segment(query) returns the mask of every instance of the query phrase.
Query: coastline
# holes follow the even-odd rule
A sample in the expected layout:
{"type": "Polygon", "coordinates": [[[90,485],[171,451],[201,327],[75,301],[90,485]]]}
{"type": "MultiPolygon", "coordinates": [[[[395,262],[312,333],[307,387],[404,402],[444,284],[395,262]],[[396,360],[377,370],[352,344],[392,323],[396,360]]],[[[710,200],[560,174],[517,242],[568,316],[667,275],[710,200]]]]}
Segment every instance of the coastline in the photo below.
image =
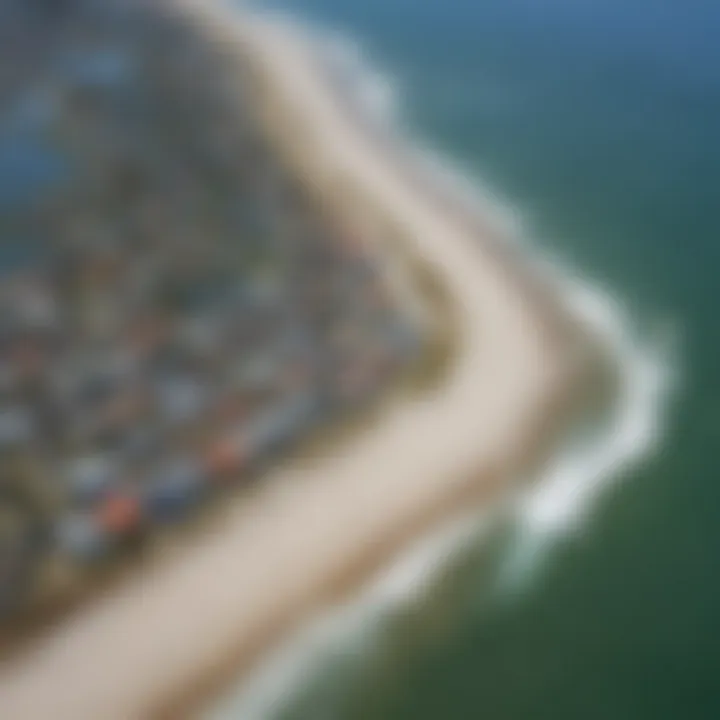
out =
{"type": "Polygon", "coordinates": [[[54,717],[109,717],[107,708],[114,708],[119,717],[182,716],[178,711],[216,686],[223,668],[247,663],[312,608],[343,594],[412,539],[471,500],[495,499],[547,444],[541,436],[567,398],[572,370],[545,330],[559,317],[528,302],[526,272],[518,272],[515,258],[491,258],[485,238],[478,242],[430,202],[425,204],[390,160],[344,119],[304,54],[302,43],[261,22],[222,15],[223,25],[211,21],[212,8],[188,6],[217,38],[232,43],[236,24],[240,22],[243,47],[266,72],[265,87],[271,89],[264,108],[276,117],[275,141],[288,157],[308,148],[298,167],[327,191],[351,184],[353,199],[393,216],[407,248],[438,272],[442,286],[450,291],[464,336],[446,381],[410,407],[393,407],[375,427],[361,433],[346,457],[326,458],[311,470],[284,470],[284,481],[302,485],[287,497],[273,489],[263,501],[277,502],[269,516],[245,508],[233,519],[244,521],[205,541],[168,567],[132,581],[116,598],[104,598],[89,613],[40,644],[35,662],[0,675],[0,701],[13,717],[40,717],[42,708],[54,707],[54,717]],[[297,114],[311,113],[313,128],[324,128],[322,153],[298,131],[297,114]],[[115,655],[100,667],[94,657],[120,633],[112,644],[115,655]],[[62,667],[69,653],[84,669],[62,667]],[[206,582],[219,592],[200,593],[206,582]],[[276,102],[284,102],[287,113],[277,112],[276,102]],[[144,625],[148,636],[132,637],[144,625]],[[262,559],[253,550],[265,546],[262,559]],[[327,537],[338,540],[329,549],[327,537]]]}

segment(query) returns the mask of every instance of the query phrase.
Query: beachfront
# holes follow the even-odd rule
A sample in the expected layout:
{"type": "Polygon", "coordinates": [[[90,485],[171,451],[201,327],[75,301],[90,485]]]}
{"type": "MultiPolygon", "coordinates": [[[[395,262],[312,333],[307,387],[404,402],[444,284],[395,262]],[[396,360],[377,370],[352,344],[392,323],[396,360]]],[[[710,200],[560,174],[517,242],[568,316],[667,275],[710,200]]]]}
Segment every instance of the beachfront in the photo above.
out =
{"type": "Polygon", "coordinates": [[[443,382],[424,397],[395,404],[339,452],[307,466],[281,471],[253,501],[230,514],[222,528],[179,557],[130,581],[119,594],[101,600],[41,641],[34,651],[5,668],[0,681],[0,701],[13,717],[40,717],[51,706],[55,717],[108,717],[108,708],[117,709],[118,717],[148,717],[174,699],[180,687],[191,689],[229,660],[251,659],[272,637],[332,595],[340,583],[375,564],[429,524],[446,516],[473,491],[485,492],[487,502],[507,487],[535,451],[540,428],[545,425],[572,370],[547,338],[546,323],[553,321],[527,301],[522,281],[455,218],[418,195],[392,161],[338,107],[335,95],[319,78],[302,35],[283,26],[188,6],[205,33],[228,49],[236,47],[242,62],[250,62],[264,93],[258,105],[274,143],[307,183],[339,201],[337,188],[344,188],[344,201],[393,218],[406,252],[430,267],[449,298],[459,335],[457,353],[443,382]],[[282,490],[290,481],[296,490],[288,495],[282,490]]]}

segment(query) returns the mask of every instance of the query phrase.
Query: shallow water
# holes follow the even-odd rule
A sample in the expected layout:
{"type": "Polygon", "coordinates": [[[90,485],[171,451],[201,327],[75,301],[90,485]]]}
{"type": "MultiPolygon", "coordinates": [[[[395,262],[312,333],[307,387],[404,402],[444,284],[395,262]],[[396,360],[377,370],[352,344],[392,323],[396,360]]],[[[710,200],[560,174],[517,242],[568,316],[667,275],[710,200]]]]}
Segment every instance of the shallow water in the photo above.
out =
{"type": "MultiPolygon", "coordinates": [[[[365,655],[371,660],[321,673],[289,702],[254,714],[234,709],[233,717],[426,719],[487,717],[496,720],[530,718],[720,718],[720,697],[714,680],[720,667],[719,581],[714,569],[720,532],[720,491],[715,453],[720,390],[715,371],[720,359],[720,332],[715,317],[720,225],[715,209],[720,179],[720,53],[712,39],[720,26],[720,10],[704,1],[608,0],[601,4],[520,0],[444,0],[338,3],[327,0],[288,0],[280,6],[357,39],[392,82],[378,85],[375,100],[385,112],[399,100],[405,122],[423,139],[512,203],[535,247],[563,259],[608,290],[626,327],[621,337],[648,351],[633,356],[646,372],[629,377],[627,391],[646,412],[618,414],[595,465],[598,477],[577,492],[577,455],[565,454],[538,498],[526,500],[521,519],[488,545],[474,543],[457,566],[445,572],[430,595],[406,601],[365,655]],[[657,426],[672,379],[679,380],[667,427],[657,426]],[[675,374],[667,374],[668,344],[672,345],[675,374]],[[635,447],[634,465],[619,463],[635,447]]],[[[342,657],[362,656],[360,639],[378,625],[366,619],[359,632],[347,631],[334,652],[342,657]]]]}

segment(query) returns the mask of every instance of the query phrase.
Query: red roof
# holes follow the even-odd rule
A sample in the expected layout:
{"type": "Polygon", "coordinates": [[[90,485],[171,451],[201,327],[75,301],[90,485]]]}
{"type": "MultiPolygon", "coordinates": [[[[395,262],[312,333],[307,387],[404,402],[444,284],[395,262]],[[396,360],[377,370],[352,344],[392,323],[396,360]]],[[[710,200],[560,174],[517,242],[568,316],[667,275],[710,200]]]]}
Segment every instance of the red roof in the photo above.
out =
{"type": "Polygon", "coordinates": [[[225,438],[215,442],[210,446],[205,454],[205,463],[208,471],[211,476],[221,476],[241,470],[244,462],[244,454],[237,439],[233,438],[225,438]]]}
{"type": "Polygon", "coordinates": [[[141,507],[137,498],[128,494],[116,494],[107,498],[100,508],[98,518],[100,526],[105,530],[114,534],[124,534],[134,529],[140,524],[142,517],[141,507]]]}

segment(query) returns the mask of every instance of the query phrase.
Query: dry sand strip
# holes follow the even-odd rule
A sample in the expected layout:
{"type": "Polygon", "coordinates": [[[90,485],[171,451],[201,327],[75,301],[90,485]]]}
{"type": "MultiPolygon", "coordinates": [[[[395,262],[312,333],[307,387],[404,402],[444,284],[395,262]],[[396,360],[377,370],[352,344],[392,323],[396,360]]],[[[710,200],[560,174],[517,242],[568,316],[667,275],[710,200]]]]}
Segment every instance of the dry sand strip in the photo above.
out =
{"type": "Polygon", "coordinates": [[[158,710],[229,658],[241,659],[261,649],[274,631],[296,622],[321,603],[339,582],[379,553],[398,548],[437,515],[465,501],[470,477],[512,477],[531,447],[567,369],[541,329],[544,321],[523,298],[522,283],[485,256],[482,241],[410,190],[390,160],[339,111],[332,94],[313,71],[301,38],[280,27],[255,18],[238,20],[206,5],[192,10],[205,18],[206,29],[225,42],[235,32],[263,70],[270,91],[297,128],[297,139],[325,163],[331,176],[350,177],[373,203],[392,212],[406,230],[407,249],[431,265],[454,303],[461,334],[458,352],[444,382],[429,395],[395,405],[339,452],[308,466],[281,471],[253,503],[231,511],[220,528],[177,557],[142,572],[108,596],[94,601],[0,669],[0,715],[8,720],[130,720],[157,716],[158,710]],[[320,143],[302,135],[303,121],[310,122],[320,143]],[[296,491],[282,493],[289,482],[296,491]]]}

